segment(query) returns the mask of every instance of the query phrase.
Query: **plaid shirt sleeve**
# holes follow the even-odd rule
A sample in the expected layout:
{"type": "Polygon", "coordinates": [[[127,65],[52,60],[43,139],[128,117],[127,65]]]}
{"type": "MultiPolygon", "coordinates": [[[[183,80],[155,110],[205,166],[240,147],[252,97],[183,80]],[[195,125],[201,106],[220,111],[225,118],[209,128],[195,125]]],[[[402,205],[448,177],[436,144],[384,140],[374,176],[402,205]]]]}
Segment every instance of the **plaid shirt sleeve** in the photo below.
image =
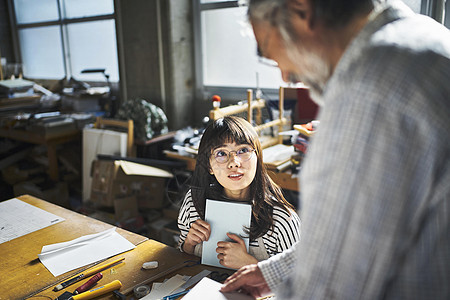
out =
{"type": "Polygon", "coordinates": [[[272,291],[276,291],[280,285],[284,282],[289,279],[293,272],[297,256],[296,255],[296,250],[297,242],[290,248],[266,260],[258,262],[258,266],[262,273],[269,287],[272,291]]]}

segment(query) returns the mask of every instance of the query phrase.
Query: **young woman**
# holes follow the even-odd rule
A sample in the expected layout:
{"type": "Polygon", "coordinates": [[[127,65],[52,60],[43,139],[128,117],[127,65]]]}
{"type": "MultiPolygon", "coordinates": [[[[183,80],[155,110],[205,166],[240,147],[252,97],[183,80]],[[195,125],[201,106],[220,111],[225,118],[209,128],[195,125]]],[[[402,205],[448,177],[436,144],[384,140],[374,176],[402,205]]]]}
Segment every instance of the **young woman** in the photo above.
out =
{"type": "Polygon", "coordinates": [[[219,261],[225,267],[238,269],[242,266],[266,259],[290,247],[300,239],[300,220],[293,207],[283,196],[281,190],[270,178],[263,163],[262,150],[258,135],[251,124],[242,118],[231,116],[216,120],[207,127],[202,137],[198,151],[198,155],[191,188],[186,194],[178,215],[178,226],[181,232],[179,242],[180,250],[190,254],[201,255],[201,248],[202,242],[208,240],[211,232],[211,226],[204,221],[206,199],[241,201],[252,204],[252,218],[249,233],[250,241],[248,254],[243,240],[238,236],[231,233],[227,236],[235,242],[219,242],[216,250],[219,261]]]}

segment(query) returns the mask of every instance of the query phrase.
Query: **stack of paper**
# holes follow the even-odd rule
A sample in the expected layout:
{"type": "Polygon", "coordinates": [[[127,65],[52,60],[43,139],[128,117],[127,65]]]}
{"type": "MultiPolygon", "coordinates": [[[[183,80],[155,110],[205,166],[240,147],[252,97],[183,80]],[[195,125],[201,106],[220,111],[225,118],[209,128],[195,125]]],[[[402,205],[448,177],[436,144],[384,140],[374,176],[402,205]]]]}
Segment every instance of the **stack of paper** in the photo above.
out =
{"type": "Polygon", "coordinates": [[[208,270],[204,270],[194,276],[183,276],[178,274],[167,280],[162,283],[153,283],[152,288],[150,293],[142,299],[145,300],[151,300],[162,299],[167,296],[179,293],[184,291],[190,287],[198,283],[202,279],[207,276],[212,272],[208,270]]]}
{"type": "Polygon", "coordinates": [[[157,300],[161,299],[165,296],[172,294],[179,288],[186,283],[186,282],[189,277],[185,277],[181,275],[177,274],[163,283],[155,284],[154,284],[150,293],[141,299],[144,300],[157,300]]]}

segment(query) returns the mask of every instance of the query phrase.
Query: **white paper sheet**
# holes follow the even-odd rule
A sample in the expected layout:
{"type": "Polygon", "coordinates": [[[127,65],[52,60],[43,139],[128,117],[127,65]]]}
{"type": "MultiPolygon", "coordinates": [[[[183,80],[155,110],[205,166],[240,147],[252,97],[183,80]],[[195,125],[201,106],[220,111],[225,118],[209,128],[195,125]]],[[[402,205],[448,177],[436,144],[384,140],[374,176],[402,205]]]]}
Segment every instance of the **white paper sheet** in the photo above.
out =
{"type": "Polygon", "coordinates": [[[287,160],[291,158],[291,156],[296,154],[294,146],[289,146],[281,144],[276,144],[276,145],[268,147],[263,150],[263,157],[264,163],[270,163],[279,161],[283,161],[287,160]]]}
{"type": "Polygon", "coordinates": [[[116,232],[115,227],[96,234],[86,235],[76,239],[66,242],[43,246],[41,253],[37,255],[44,265],[55,277],[67,272],[110,257],[135,248],[133,244],[116,232]]]}
{"type": "Polygon", "coordinates": [[[161,299],[165,296],[173,294],[175,290],[176,290],[184,284],[186,283],[185,277],[181,275],[177,274],[169,279],[163,283],[154,286],[149,294],[140,299],[145,300],[156,300],[161,299]]]}
{"type": "MultiPolygon", "coordinates": [[[[216,251],[218,241],[233,241],[225,234],[229,233],[233,233],[242,237],[247,235],[244,230],[245,227],[249,228],[251,220],[251,205],[246,203],[229,202],[207,199],[206,201],[205,216],[205,220],[211,225],[211,234],[209,240],[203,243],[202,256],[202,264],[210,265],[225,268],[219,262],[216,251]]],[[[249,244],[249,238],[243,238],[248,252],[249,244]]]]}
{"type": "Polygon", "coordinates": [[[221,293],[220,290],[222,284],[206,277],[205,277],[192,289],[186,295],[182,300],[196,300],[200,299],[217,300],[249,300],[254,298],[244,294],[238,293],[221,293]]]}
{"type": "Polygon", "coordinates": [[[22,201],[16,198],[0,202],[0,244],[38,230],[58,223],[64,221],[65,219],[22,201]]]}

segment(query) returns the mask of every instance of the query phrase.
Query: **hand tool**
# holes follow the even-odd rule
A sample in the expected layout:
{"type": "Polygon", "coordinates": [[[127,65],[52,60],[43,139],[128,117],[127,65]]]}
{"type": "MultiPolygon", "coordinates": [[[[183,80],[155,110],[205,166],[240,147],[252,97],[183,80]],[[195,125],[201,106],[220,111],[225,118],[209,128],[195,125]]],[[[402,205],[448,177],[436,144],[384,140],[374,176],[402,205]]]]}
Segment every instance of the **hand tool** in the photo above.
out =
{"type": "Polygon", "coordinates": [[[99,266],[91,270],[88,270],[83,273],[72,278],[62,283],[57,285],[53,290],[55,292],[65,288],[81,280],[86,277],[90,276],[99,272],[115,264],[120,262],[125,259],[124,256],[123,258],[117,259],[101,266],[99,266]]]}
{"type": "Polygon", "coordinates": [[[62,294],[55,299],[57,300],[66,300],[70,299],[73,295],[76,295],[86,291],[90,289],[103,277],[102,273],[98,273],[92,277],[85,283],[79,287],[72,293],[71,293],[67,291],[62,294]]]}

